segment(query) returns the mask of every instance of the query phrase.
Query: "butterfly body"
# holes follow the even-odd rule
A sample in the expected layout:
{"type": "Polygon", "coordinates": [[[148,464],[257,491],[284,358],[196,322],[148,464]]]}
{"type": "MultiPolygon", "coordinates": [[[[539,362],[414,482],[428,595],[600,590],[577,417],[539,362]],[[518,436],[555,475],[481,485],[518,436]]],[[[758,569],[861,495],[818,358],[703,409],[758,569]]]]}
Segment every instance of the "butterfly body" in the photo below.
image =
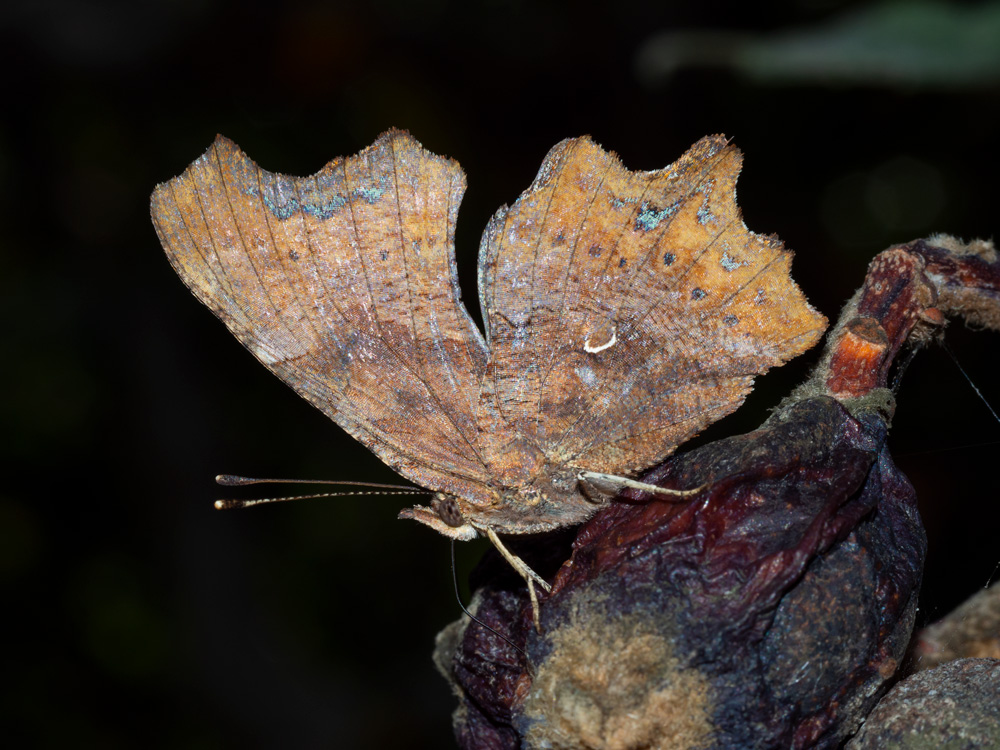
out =
{"type": "Polygon", "coordinates": [[[453,538],[546,531],[584,521],[609,499],[586,474],[628,477],[664,458],[690,436],[740,405],[756,376],[816,343],[825,324],[788,276],[790,255],[775,238],[753,234],[744,226],[734,199],[741,154],[721,136],[704,138],[665,170],[632,172],[586,137],[563,141],[551,150],[532,185],[515,203],[498,211],[485,230],[479,253],[479,291],[485,329],[481,333],[462,304],[455,263],[454,230],[466,178],[456,162],[429,153],[407,133],[391,130],[358,155],[333,161],[312,177],[300,178],[265,172],[222,136],[184,174],[157,187],[152,197],[152,219],[168,257],[183,281],[263,364],[403,476],[436,493],[430,504],[401,512],[453,538]]]}
{"type": "Polygon", "coordinates": [[[443,494],[437,503],[433,502],[429,508],[418,506],[401,511],[400,518],[418,520],[446,536],[461,540],[470,540],[490,528],[500,534],[525,534],[540,533],[580,523],[590,518],[608,500],[592,493],[588,495],[577,473],[564,468],[544,465],[536,480],[520,487],[493,487],[492,501],[484,504],[470,502],[465,498],[443,494]],[[442,500],[446,498],[450,504],[446,510],[442,511],[442,500]]]}

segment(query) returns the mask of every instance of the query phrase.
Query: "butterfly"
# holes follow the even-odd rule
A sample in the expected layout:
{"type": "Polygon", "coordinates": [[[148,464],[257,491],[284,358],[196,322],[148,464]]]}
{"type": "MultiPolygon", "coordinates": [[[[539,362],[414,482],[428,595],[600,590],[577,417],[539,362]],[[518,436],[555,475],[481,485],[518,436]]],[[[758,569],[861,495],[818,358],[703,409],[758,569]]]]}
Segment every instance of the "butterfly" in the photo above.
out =
{"type": "Polygon", "coordinates": [[[309,178],[265,172],[222,135],[181,175],[156,187],[151,200],[152,222],[170,262],[185,284],[265,366],[405,478],[433,492],[431,503],[400,512],[455,540],[487,535],[532,587],[549,585],[503,545],[499,535],[542,532],[586,521],[624,487],[666,492],[633,479],[710,423],[735,410],[750,392],[754,377],[815,345],[827,324],[790,278],[791,254],[776,237],[753,234],[744,225],[734,194],[743,156],[724,136],[705,137],[664,170],[631,172],[588,137],[563,140],[549,152],[532,184],[513,204],[496,212],[482,236],[477,267],[483,332],[462,303],[454,249],[456,220],[466,181],[458,162],[430,153],[406,132],[391,129],[355,156],[335,159],[309,178]]]}

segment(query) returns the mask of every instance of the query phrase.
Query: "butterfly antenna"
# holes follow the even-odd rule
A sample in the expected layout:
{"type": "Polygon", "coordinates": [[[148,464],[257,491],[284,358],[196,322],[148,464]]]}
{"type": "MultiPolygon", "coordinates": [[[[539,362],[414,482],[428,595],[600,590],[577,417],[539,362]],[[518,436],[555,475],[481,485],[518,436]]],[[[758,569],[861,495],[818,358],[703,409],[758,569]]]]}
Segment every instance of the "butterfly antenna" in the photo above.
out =
{"type": "Polygon", "coordinates": [[[478,624],[503,640],[522,654],[527,660],[527,655],[525,651],[506,636],[491,627],[471,613],[461,601],[457,577],[455,558],[455,540],[451,538],[451,566],[454,588],[456,599],[463,613],[469,617],[474,622],[478,624]]]}
{"type": "Polygon", "coordinates": [[[256,478],[224,474],[216,475],[215,481],[219,484],[225,486],[245,486],[255,484],[275,483],[280,484],[292,484],[296,483],[353,486],[358,486],[387,489],[404,490],[415,492],[426,492],[422,489],[400,485],[340,480],[285,479],[267,478],[256,478]]]}
{"type": "Polygon", "coordinates": [[[217,483],[224,486],[243,486],[255,484],[274,483],[321,484],[374,488],[381,491],[349,491],[266,498],[246,499],[216,499],[215,508],[222,510],[251,507],[256,505],[294,500],[334,497],[376,495],[400,495],[429,494],[428,490],[397,485],[376,483],[330,480],[286,479],[273,479],[255,478],[232,475],[219,475],[215,478],[217,483]]]}

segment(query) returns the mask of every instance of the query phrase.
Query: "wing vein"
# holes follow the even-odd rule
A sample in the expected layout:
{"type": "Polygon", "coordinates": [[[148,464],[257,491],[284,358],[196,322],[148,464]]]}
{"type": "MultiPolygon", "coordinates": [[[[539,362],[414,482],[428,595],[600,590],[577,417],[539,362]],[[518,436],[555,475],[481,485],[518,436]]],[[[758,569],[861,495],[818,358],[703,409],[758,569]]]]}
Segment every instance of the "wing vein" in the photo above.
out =
{"type": "MultiPolygon", "coordinates": [[[[616,372],[615,382],[625,382],[631,380],[632,374],[641,368],[648,369],[645,364],[665,351],[669,345],[679,340],[679,330],[671,323],[666,323],[666,327],[670,335],[663,340],[663,345],[647,358],[642,365],[635,365],[625,372],[616,372]]],[[[561,447],[587,417],[594,417],[595,411],[580,414],[574,422],[565,430],[556,447],[561,447]]],[[[575,452],[572,456],[577,456],[594,445],[600,437],[615,426],[608,424],[602,420],[601,430],[596,431],[585,447],[575,452]]],[[[681,277],[687,274],[700,258],[728,228],[728,223],[689,265],[684,271],[681,277]]],[[[643,314],[629,330],[633,330],[652,313],[667,296],[665,292],[657,302],[647,308],[643,314]]],[[[602,409],[596,411],[601,416],[608,413],[612,408],[620,405],[623,401],[620,392],[618,397],[608,401],[602,409]]],[[[600,388],[603,393],[611,392],[606,377],[601,380],[600,388]]],[[[609,365],[608,372],[612,371],[609,365]]]]}
{"type": "MultiPolygon", "coordinates": [[[[567,306],[568,286],[571,268],[576,257],[583,229],[590,217],[592,211],[608,173],[613,165],[613,161],[609,160],[603,172],[599,183],[587,205],[584,215],[578,226],[577,235],[574,241],[566,267],[562,287],[562,295],[559,306],[558,319],[565,320],[567,306]]],[[[542,394],[544,387],[552,373],[556,370],[568,356],[564,355],[553,362],[540,380],[539,397],[536,414],[536,425],[541,419],[542,394]]],[[[562,351],[567,351],[564,347],[562,351]]]]}
{"type": "MultiPolygon", "coordinates": [[[[344,176],[345,190],[355,236],[358,241],[358,256],[372,305],[372,316],[378,331],[378,337],[387,350],[393,357],[401,369],[409,373],[423,388],[437,406],[439,412],[454,428],[464,443],[471,448],[476,459],[485,469],[486,467],[481,457],[448,410],[444,408],[435,392],[421,375],[414,370],[392,345],[386,336],[377,312],[371,279],[361,246],[361,235],[358,229],[353,195],[348,178],[347,165],[345,161],[344,176]]],[[[438,432],[451,447],[454,456],[461,456],[454,441],[438,427],[438,432]]]]}
{"type": "Polygon", "coordinates": [[[233,225],[243,248],[243,254],[247,259],[256,280],[273,313],[287,333],[291,340],[297,341],[297,338],[276,304],[267,285],[261,275],[254,258],[250,250],[233,206],[229,185],[226,179],[225,171],[222,167],[222,161],[218,153],[217,141],[213,146],[215,157],[218,164],[218,172],[233,225]]]}

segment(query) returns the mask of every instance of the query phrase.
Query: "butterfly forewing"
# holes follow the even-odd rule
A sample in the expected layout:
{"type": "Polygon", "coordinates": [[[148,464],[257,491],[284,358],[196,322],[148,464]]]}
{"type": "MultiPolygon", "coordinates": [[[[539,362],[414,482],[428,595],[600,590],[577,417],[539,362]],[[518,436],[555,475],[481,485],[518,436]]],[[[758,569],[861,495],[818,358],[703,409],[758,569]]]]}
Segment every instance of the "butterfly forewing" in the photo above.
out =
{"type": "Polygon", "coordinates": [[[181,176],[157,188],[152,200],[153,221],[174,268],[189,287],[267,367],[403,475],[424,486],[475,499],[486,499],[488,477],[479,453],[475,411],[486,354],[484,341],[460,302],[453,250],[454,226],[465,180],[456,162],[431,155],[406,134],[392,130],[356,157],[334,161],[312,178],[293,178],[262,171],[231,142],[222,137],[181,176]]]}

